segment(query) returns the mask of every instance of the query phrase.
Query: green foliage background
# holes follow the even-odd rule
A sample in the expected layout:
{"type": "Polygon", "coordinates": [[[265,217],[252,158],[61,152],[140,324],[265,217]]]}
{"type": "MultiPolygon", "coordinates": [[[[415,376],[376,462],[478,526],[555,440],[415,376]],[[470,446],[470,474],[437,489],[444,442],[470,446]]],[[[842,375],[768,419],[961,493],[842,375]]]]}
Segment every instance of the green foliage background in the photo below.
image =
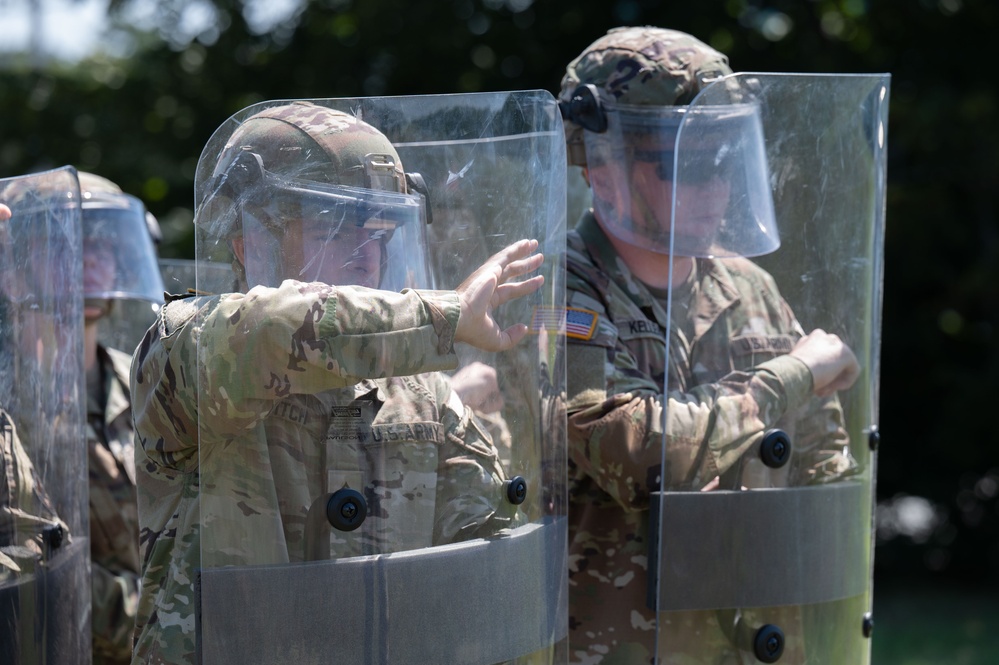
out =
{"type": "MultiPolygon", "coordinates": [[[[648,0],[313,0],[267,35],[252,34],[239,1],[213,2],[219,13],[217,26],[190,42],[179,43],[174,29],[191,0],[156,2],[158,29],[146,33],[118,24],[137,46],[126,59],[98,55],[75,65],[31,66],[26,55],[0,55],[0,178],[66,164],[102,174],[143,199],[164,225],[163,256],[193,257],[191,218],[194,170],[200,151],[215,128],[234,111],[264,99],[415,94],[540,88],[556,92],[566,63],[611,26],[646,23],[689,31],[728,54],[736,71],[891,72],[887,225],[882,352],[879,495],[884,502],[903,495],[926,497],[934,508],[933,529],[920,535],[880,539],[876,557],[876,580],[883,588],[933,580],[994,590],[999,586],[999,437],[991,417],[999,369],[996,336],[999,313],[999,165],[999,99],[993,67],[995,34],[999,34],[999,4],[993,0],[708,0],[684,3],[648,0]]],[[[114,0],[111,16],[124,16],[130,0],[114,0]]]]}

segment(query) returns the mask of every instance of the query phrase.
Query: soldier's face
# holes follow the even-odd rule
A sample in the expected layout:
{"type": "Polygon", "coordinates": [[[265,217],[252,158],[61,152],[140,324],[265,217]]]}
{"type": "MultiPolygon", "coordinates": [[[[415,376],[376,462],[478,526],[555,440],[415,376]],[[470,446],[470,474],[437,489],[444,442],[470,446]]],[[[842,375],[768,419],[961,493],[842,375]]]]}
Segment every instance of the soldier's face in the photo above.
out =
{"type": "Polygon", "coordinates": [[[286,279],[335,285],[351,285],[378,288],[381,274],[382,243],[380,234],[349,223],[340,224],[339,228],[326,224],[309,221],[285,220],[281,233],[276,233],[259,225],[244,226],[244,238],[234,242],[234,248],[245,267],[250,284],[267,283],[274,285],[286,279]],[[251,275],[262,276],[259,280],[251,279],[251,275]]]}
{"type": "MultiPolygon", "coordinates": [[[[100,239],[94,238],[87,241],[83,253],[83,291],[85,295],[103,293],[112,289],[115,284],[116,265],[114,251],[108,244],[100,239]]],[[[106,312],[106,304],[99,304],[88,299],[84,309],[86,318],[91,319],[103,316],[106,312]]]]}
{"type": "Polygon", "coordinates": [[[697,239],[696,246],[716,235],[728,206],[731,186],[726,178],[719,174],[704,180],[675,183],[670,162],[650,157],[646,159],[634,158],[628,164],[608,163],[589,168],[588,177],[595,196],[609,203],[617,211],[620,218],[630,220],[632,232],[636,234],[636,242],[640,243],[641,236],[652,238],[669,237],[673,200],[676,196],[676,222],[672,231],[677,239],[697,239]]]}
{"type": "Polygon", "coordinates": [[[325,226],[305,223],[302,227],[301,236],[296,238],[294,233],[286,236],[285,248],[291,261],[288,266],[295,266],[295,256],[301,257],[296,262],[301,265],[298,279],[321,282],[334,285],[352,285],[378,288],[382,254],[381,241],[369,231],[361,227],[345,224],[335,231],[325,226]]]}

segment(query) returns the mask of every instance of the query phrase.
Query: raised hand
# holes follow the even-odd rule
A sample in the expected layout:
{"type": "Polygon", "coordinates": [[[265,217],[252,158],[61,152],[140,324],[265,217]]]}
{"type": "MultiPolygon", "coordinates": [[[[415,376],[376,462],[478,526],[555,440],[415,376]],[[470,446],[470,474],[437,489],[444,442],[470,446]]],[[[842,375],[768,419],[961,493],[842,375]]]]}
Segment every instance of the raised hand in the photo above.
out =
{"type": "Polygon", "coordinates": [[[504,303],[536,292],[544,282],[543,276],[539,275],[520,281],[512,281],[539,268],[545,259],[541,253],[534,253],[538,246],[538,240],[519,240],[496,253],[464,280],[457,290],[461,309],[454,341],[467,343],[486,351],[502,351],[510,348],[522,339],[528,329],[526,324],[520,322],[502,330],[493,317],[494,309],[504,303]]]}

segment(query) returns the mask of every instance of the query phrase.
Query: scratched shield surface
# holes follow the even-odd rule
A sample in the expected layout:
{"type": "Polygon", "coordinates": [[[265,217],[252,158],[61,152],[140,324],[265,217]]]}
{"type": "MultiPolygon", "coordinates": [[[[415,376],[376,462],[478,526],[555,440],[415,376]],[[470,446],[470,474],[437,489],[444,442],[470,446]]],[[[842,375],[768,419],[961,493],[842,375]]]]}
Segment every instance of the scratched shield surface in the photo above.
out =
{"type": "MultiPolygon", "coordinates": [[[[363,283],[339,278],[336,283],[305,281],[296,273],[225,296],[198,296],[187,300],[198,334],[191,352],[191,381],[197,385],[199,579],[197,589],[196,641],[204,663],[285,662],[291,652],[297,662],[391,663],[434,662],[462,663],[549,662],[562,657],[566,627],[564,320],[549,315],[564,310],[565,158],[561,117],[549,92],[529,91],[463,95],[305,100],[322,132],[326,146],[373,127],[392,143],[379,158],[360,154],[361,169],[392,163],[396,173],[346,185],[324,175],[281,174],[261,152],[262,173],[222,186],[215,166],[246,119],[288,102],[266,102],[241,110],[220,127],[204,149],[197,177],[200,216],[226,211],[248,239],[261,228],[249,226],[255,206],[287,214],[275,242],[286,248],[297,228],[327,225],[307,241],[316,260],[351,263],[375,244],[381,256],[379,275],[363,283]],[[542,290],[494,310],[499,326],[535,322],[529,334],[508,352],[488,353],[452,341],[459,308],[452,290],[494,253],[523,238],[536,238],[544,255],[542,290]],[[360,233],[365,242],[344,253],[343,244],[360,233]]],[[[216,235],[199,237],[198,260],[213,266],[232,264],[244,287],[253,281],[249,264],[241,274],[229,223],[215,224],[216,235]]]]}

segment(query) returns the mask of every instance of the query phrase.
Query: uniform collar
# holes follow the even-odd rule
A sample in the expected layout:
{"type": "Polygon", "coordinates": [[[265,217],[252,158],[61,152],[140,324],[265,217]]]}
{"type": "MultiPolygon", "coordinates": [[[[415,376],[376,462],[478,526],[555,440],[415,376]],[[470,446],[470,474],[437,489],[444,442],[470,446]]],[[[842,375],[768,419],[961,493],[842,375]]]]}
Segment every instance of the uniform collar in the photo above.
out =
{"type": "Polygon", "coordinates": [[[622,285],[635,305],[647,311],[653,311],[660,324],[666,324],[665,311],[643,282],[634,277],[622,258],[617,254],[610,240],[598,223],[591,209],[585,213],[577,225],[576,229],[595,264],[615,283],[622,285]]]}
{"type": "MultiPolygon", "coordinates": [[[[577,224],[576,229],[591,257],[599,268],[615,283],[626,285],[625,289],[636,306],[653,315],[660,325],[666,327],[665,305],[652,295],[645,284],[633,276],[623,261],[614,250],[610,240],[601,228],[591,210],[585,213],[577,224]]],[[[716,259],[697,259],[697,275],[698,295],[696,309],[693,313],[695,337],[700,337],[710,329],[721,315],[739,301],[740,297],[731,273],[724,261],[716,259]]]]}

